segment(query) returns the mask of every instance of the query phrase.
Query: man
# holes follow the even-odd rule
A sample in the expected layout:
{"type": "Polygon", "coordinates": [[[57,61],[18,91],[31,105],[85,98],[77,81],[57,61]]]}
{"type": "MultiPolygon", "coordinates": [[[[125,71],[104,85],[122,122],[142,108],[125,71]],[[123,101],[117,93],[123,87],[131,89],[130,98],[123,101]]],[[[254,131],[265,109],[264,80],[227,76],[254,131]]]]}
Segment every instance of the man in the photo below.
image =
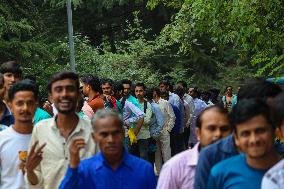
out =
{"type": "Polygon", "coordinates": [[[138,142],[138,146],[140,158],[142,158],[146,160],[149,160],[148,155],[148,149],[150,138],[150,130],[149,128],[153,112],[152,109],[151,104],[145,99],[146,89],[144,83],[137,83],[135,87],[135,94],[143,111],[144,111],[145,116],[144,118],[144,122],[137,137],[138,142]]]}
{"type": "Polygon", "coordinates": [[[234,137],[239,148],[243,153],[225,160],[217,164],[212,168],[207,186],[207,189],[243,188],[250,189],[260,188],[262,178],[267,170],[277,163],[281,159],[281,155],[277,151],[274,145],[275,135],[275,129],[271,119],[271,112],[269,107],[264,100],[258,99],[245,99],[240,101],[239,101],[232,111],[231,118],[231,124],[233,128],[234,137]]]}
{"type": "Polygon", "coordinates": [[[192,189],[194,180],[195,170],[197,163],[200,149],[230,134],[229,118],[228,113],[222,106],[216,106],[211,106],[207,108],[201,112],[197,119],[197,124],[196,131],[199,142],[191,149],[185,151],[175,156],[165,163],[162,169],[161,173],[159,177],[157,189],[192,189]]]}
{"type": "Polygon", "coordinates": [[[158,176],[159,174],[163,164],[171,158],[170,136],[170,133],[175,124],[175,120],[176,118],[172,108],[168,101],[165,100],[161,98],[161,92],[159,88],[154,88],[152,89],[153,93],[153,99],[159,106],[163,114],[164,120],[164,125],[160,135],[156,140],[157,149],[155,155],[155,164],[157,172],[158,176]]]}
{"type": "MultiPolygon", "coordinates": [[[[197,167],[196,168],[196,172],[194,185],[194,189],[204,189],[206,188],[210,172],[211,169],[214,165],[223,160],[239,154],[235,141],[234,137],[231,135],[203,149],[200,153],[197,167]]],[[[255,78],[247,81],[245,85],[240,89],[238,96],[238,101],[245,99],[251,99],[258,98],[265,99],[268,103],[276,96],[282,91],[277,85],[268,82],[264,79],[259,78],[255,78]]],[[[275,144],[279,152],[283,153],[283,148],[281,145],[275,144]]]]}
{"type": "Polygon", "coordinates": [[[39,187],[44,189],[57,188],[65,174],[70,157],[68,148],[71,144],[71,141],[84,141],[86,147],[80,153],[80,158],[83,159],[90,157],[97,151],[97,147],[91,138],[92,128],[90,122],[81,118],[79,118],[75,111],[79,94],[79,79],[77,74],[67,71],[64,71],[53,74],[49,80],[48,89],[49,95],[59,113],[53,118],[40,121],[34,128],[32,135],[31,144],[26,164],[27,175],[26,176],[30,188],[34,188],[39,187]]]}
{"type": "Polygon", "coordinates": [[[101,189],[111,188],[124,189],[155,189],[156,185],[156,178],[154,174],[153,168],[150,163],[133,156],[126,151],[123,146],[124,134],[123,121],[120,115],[114,109],[106,109],[104,110],[100,110],[95,116],[93,123],[94,129],[93,138],[100,148],[101,152],[91,158],[80,162],[79,151],[85,147],[84,142],[73,143],[70,149],[71,156],[67,173],[59,188],[62,189],[75,189],[73,188],[88,189],[92,188],[101,189]]]}
{"type": "Polygon", "coordinates": [[[184,91],[187,91],[187,85],[185,81],[179,81],[176,85],[176,92],[179,96],[183,102],[185,109],[184,132],[183,131],[184,137],[184,141],[186,148],[188,148],[188,144],[190,133],[190,124],[192,117],[193,119],[194,107],[195,109],[193,98],[188,94],[184,91]],[[180,91],[180,94],[178,94],[178,91],[180,91]],[[177,90],[177,89],[181,89],[182,90],[177,90]]]}
{"type": "Polygon", "coordinates": [[[88,99],[87,101],[89,106],[92,108],[94,113],[99,109],[103,109],[104,107],[104,102],[101,95],[100,81],[99,78],[96,77],[90,74],[89,74],[81,77],[81,81],[83,84],[83,90],[82,88],[83,93],[88,99]]]}
{"type": "Polygon", "coordinates": [[[105,108],[112,108],[119,111],[120,112],[122,112],[122,107],[121,103],[117,100],[116,99],[113,95],[114,95],[113,88],[113,81],[109,79],[106,79],[102,81],[101,86],[104,97],[103,100],[104,100],[104,104],[105,108]]]}
{"type": "Polygon", "coordinates": [[[21,188],[28,189],[28,186],[24,179],[25,169],[25,165],[27,154],[28,146],[31,138],[31,134],[33,129],[33,118],[37,105],[38,89],[28,81],[24,80],[12,86],[9,90],[8,97],[9,101],[9,105],[13,114],[15,118],[15,124],[6,129],[0,133],[0,169],[1,171],[0,188],[21,188]]]}
{"type": "MultiPolygon", "coordinates": [[[[282,160],[278,163],[267,172],[263,178],[261,188],[264,189],[279,189],[283,188],[284,184],[284,160],[282,160]]],[[[280,94],[274,99],[272,108],[273,110],[273,121],[276,127],[278,135],[282,142],[284,141],[284,105],[283,107],[284,101],[284,92],[280,94]]]]}
{"type": "Polygon", "coordinates": [[[126,100],[132,103],[137,107],[141,109],[141,108],[138,101],[135,97],[130,94],[131,92],[132,82],[130,80],[126,79],[125,79],[121,81],[121,83],[123,87],[123,96],[121,100],[121,103],[124,104],[125,100],[126,100]]]}
{"type": "Polygon", "coordinates": [[[199,93],[196,87],[192,88],[189,88],[189,95],[193,98],[194,106],[195,107],[194,110],[192,118],[190,122],[190,134],[188,143],[191,148],[197,142],[197,138],[195,133],[196,119],[203,109],[204,110],[207,106],[207,104],[205,102],[198,98],[199,95],[197,94],[199,93]]]}

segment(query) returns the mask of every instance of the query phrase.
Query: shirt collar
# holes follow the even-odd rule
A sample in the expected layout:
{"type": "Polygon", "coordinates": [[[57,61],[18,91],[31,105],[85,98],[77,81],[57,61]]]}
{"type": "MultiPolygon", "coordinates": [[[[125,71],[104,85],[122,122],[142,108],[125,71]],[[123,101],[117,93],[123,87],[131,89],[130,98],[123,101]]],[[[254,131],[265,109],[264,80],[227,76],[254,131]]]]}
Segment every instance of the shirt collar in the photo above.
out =
{"type": "Polygon", "coordinates": [[[199,142],[195,144],[195,146],[191,149],[190,149],[188,154],[190,154],[190,156],[188,156],[187,166],[196,166],[198,162],[199,152],[198,148],[199,148],[200,143],[199,142]]]}
{"type": "Polygon", "coordinates": [[[237,147],[236,147],[234,138],[232,134],[227,137],[223,139],[221,139],[219,145],[220,143],[220,150],[221,150],[226,153],[231,153],[238,154],[237,147]]]}
{"type": "MultiPolygon", "coordinates": [[[[123,154],[123,158],[121,164],[118,166],[121,167],[122,165],[127,167],[132,170],[133,170],[133,164],[131,155],[127,152],[128,151],[124,149],[123,154]]],[[[103,154],[101,153],[103,152],[99,152],[98,155],[98,160],[99,160],[96,166],[96,170],[97,170],[104,166],[108,166],[109,167],[108,163],[107,163],[105,158],[103,154]]]]}
{"type": "MultiPolygon", "coordinates": [[[[75,115],[79,118],[78,125],[77,123],[75,130],[71,133],[76,133],[82,130],[84,130],[84,125],[83,127],[82,118],[81,120],[77,114],[75,115]]],[[[58,131],[58,126],[57,128],[56,122],[57,114],[56,116],[52,118],[52,124],[51,128],[56,131],[58,131]]]]}

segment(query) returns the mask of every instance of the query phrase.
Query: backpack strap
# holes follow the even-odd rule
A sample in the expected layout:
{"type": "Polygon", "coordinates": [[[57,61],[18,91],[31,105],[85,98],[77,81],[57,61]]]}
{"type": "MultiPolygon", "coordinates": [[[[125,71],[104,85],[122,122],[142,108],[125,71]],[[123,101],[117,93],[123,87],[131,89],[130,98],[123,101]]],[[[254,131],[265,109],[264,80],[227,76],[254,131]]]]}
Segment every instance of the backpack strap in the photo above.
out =
{"type": "Polygon", "coordinates": [[[146,115],[147,105],[147,101],[145,99],[144,104],[144,112],[146,115]]]}

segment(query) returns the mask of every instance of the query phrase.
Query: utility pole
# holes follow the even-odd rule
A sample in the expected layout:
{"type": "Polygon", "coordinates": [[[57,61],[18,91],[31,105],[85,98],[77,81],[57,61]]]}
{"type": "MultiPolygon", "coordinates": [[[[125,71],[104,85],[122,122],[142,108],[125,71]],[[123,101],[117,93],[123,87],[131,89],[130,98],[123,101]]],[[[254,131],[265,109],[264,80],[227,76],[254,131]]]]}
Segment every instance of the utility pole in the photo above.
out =
{"type": "Polygon", "coordinates": [[[70,56],[70,62],[71,70],[74,72],[76,72],[75,68],[75,64],[74,47],[74,43],[73,32],[72,15],[72,11],[71,0],[67,0],[67,7],[68,23],[68,38],[69,42],[70,56]]]}

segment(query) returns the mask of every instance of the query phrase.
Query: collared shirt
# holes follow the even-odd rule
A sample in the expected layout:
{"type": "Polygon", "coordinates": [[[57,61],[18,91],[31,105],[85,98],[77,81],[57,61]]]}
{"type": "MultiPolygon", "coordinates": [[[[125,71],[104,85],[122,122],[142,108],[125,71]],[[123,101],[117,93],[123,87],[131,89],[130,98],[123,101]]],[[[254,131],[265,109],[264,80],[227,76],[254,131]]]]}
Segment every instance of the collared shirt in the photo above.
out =
{"type": "Polygon", "coordinates": [[[151,118],[150,125],[150,133],[151,137],[158,137],[163,129],[164,125],[164,117],[162,112],[158,104],[154,102],[152,102],[151,105],[153,113],[151,118]]]}
{"type": "Polygon", "coordinates": [[[176,117],[176,123],[178,120],[181,126],[181,128],[184,128],[185,126],[185,119],[184,121],[185,115],[185,110],[183,102],[179,96],[177,94],[169,92],[169,98],[168,102],[172,105],[176,106],[178,109],[179,111],[179,115],[180,116],[176,117]]]}
{"type": "Polygon", "coordinates": [[[188,127],[190,123],[190,120],[193,115],[193,114],[195,107],[193,99],[191,96],[185,93],[183,98],[184,102],[186,102],[188,105],[189,109],[188,112],[189,110],[188,114],[189,112],[189,117],[186,123],[186,127],[188,127]]]}
{"type": "Polygon", "coordinates": [[[91,134],[93,131],[91,124],[87,121],[79,117],[79,121],[74,131],[70,135],[67,140],[61,135],[55,121],[56,117],[40,121],[33,129],[32,137],[30,147],[36,142],[34,141],[39,141],[39,145],[47,144],[43,149],[43,158],[38,167],[34,171],[38,178],[39,182],[37,185],[31,185],[29,182],[30,188],[36,188],[40,187],[44,189],[54,189],[58,187],[66,172],[68,164],[70,159],[69,148],[73,139],[80,137],[85,139],[86,146],[80,150],[80,159],[85,159],[90,157],[98,151],[97,147],[92,138],[91,134]]]}
{"type": "Polygon", "coordinates": [[[163,99],[161,97],[157,103],[159,106],[163,114],[164,118],[164,126],[162,132],[170,132],[174,126],[175,124],[175,120],[176,118],[172,108],[168,101],[167,101],[163,99]]]}
{"type": "Polygon", "coordinates": [[[157,189],[192,189],[193,187],[194,182],[195,170],[198,160],[199,150],[198,152],[199,144],[198,142],[194,147],[194,148],[187,150],[176,155],[169,160],[164,164],[161,172],[159,178],[158,182],[157,189]]]}
{"type": "Polygon", "coordinates": [[[6,125],[9,126],[13,124],[14,124],[14,117],[7,106],[2,100],[0,103],[0,105],[4,108],[2,117],[0,119],[0,124],[6,125]]]}
{"type": "Polygon", "coordinates": [[[206,189],[208,180],[210,173],[211,168],[217,163],[223,160],[236,155],[238,154],[237,148],[236,148],[234,140],[233,135],[229,135],[228,137],[221,139],[221,140],[202,149],[200,153],[198,163],[196,169],[195,180],[194,185],[194,189],[206,189]]]}
{"type": "Polygon", "coordinates": [[[266,173],[263,178],[262,182],[261,189],[283,189],[284,187],[284,159],[279,162],[266,173]]]}
{"type": "Polygon", "coordinates": [[[96,113],[97,110],[105,108],[104,107],[104,101],[100,96],[99,94],[97,97],[96,95],[96,97],[92,99],[88,99],[88,101],[87,101],[89,106],[91,107],[94,113],[96,113]]]}
{"type": "Polygon", "coordinates": [[[101,152],[89,159],[80,162],[78,168],[73,169],[69,167],[64,179],[61,184],[59,189],[89,189],[93,188],[98,189],[156,189],[156,177],[154,173],[152,165],[149,163],[130,154],[125,150],[123,155],[123,159],[121,163],[117,169],[113,170],[108,164],[101,152]]]}
{"type": "MultiPolygon", "coordinates": [[[[144,112],[145,114],[144,121],[142,126],[138,134],[137,138],[138,140],[141,139],[146,139],[150,138],[150,133],[149,126],[153,112],[152,114],[152,108],[150,103],[146,101],[145,102],[147,103],[147,107],[146,112],[144,112]]],[[[139,103],[141,107],[141,108],[143,111],[145,107],[144,106],[144,101],[143,103],[139,103]]]]}

